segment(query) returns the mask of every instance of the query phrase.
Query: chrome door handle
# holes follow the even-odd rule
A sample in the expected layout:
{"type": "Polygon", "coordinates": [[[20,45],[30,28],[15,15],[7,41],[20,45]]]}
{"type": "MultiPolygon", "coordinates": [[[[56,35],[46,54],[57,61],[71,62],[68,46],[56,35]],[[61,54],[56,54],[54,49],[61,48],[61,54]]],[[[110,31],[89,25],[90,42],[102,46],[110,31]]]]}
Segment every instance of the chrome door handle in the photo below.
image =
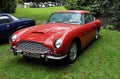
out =
{"type": "Polygon", "coordinates": [[[7,25],[7,27],[10,27],[10,25],[7,25]]]}

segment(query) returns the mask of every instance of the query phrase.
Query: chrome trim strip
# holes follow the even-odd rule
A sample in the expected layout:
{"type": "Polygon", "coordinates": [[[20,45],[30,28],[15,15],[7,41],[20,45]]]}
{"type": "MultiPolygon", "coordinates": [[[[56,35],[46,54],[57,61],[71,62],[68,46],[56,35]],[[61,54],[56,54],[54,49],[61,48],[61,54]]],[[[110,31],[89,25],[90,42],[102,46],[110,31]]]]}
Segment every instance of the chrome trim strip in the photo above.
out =
{"type": "MultiPolygon", "coordinates": [[[[66,55],[58,57],[49,55],[45,56],[49,59],[61,60],[62,59],[68,56],[66,55]]],[[[44,57],[44,55],[41,55],[41,57],[44,57]]]]}
{"type": "MultiPolygon", "coordinates": [[[[46,58],[51,59],[60,60],[66,57],[67,57],[67,55],[59,56],[60,57],[50,55],[46,55],[46,57],[46,58]]],[[[8,50],[11,52],[13,52],[15,50],[16,53],[20,53],[24,51],[16,49],[15,48],[15,47],[8,50]]],[[[41,55],[42,59],[43,57],[44,59],[45,55],[41,55]]]]}

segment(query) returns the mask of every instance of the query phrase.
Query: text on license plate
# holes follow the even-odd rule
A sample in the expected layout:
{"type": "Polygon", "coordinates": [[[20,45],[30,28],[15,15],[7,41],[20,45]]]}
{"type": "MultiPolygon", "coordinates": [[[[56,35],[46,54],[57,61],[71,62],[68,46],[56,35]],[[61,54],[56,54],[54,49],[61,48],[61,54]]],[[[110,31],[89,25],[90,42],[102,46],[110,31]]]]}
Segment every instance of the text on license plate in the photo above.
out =
{"type": "Polygon", "coordinates": [[[23,55],[30,57],[40,58],[40,54],[38,53],[33,53],[27,52],[23,52],[23,55]]]}

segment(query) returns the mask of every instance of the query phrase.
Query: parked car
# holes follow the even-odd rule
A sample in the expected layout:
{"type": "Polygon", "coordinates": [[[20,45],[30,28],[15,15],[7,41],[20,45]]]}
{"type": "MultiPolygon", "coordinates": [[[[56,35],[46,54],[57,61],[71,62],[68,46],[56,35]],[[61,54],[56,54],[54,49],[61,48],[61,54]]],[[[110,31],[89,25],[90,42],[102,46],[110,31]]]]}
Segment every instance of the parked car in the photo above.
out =
{"type": "Polygon", "coordinates": [[[0,13],[0,39],[10,38],[9,37],[10,35],[16,31],[23,28],[33,26],[35,25],[35,21],[30,19],[24,19],[20,18],[22,19],[18,18],[17,18],[11,15],[12,14],[4,13],[0,13]]]}
{"type": "Polygon", "coordinates": [[[100,30],[101,24],[100,20],[98,20],[92,15],[91,15],[89,11],[77,10],[66,10],[64,11],[54,12],[51,16],[46,24],[44,24],[37,26],[27,28],[20,30],[16,32],[11,36],[9,40],[11,49],[9,50],[12,51],[14,55],[21,54],[24,56],[39,58],[52,59],[58,60],[63,59],[67,60],[68,63],[73,63],[76,59],[78,55],[79,52],[80,54],[80,50],[84,49],[89,43],[95,39],[98,39],[100,30]]]}

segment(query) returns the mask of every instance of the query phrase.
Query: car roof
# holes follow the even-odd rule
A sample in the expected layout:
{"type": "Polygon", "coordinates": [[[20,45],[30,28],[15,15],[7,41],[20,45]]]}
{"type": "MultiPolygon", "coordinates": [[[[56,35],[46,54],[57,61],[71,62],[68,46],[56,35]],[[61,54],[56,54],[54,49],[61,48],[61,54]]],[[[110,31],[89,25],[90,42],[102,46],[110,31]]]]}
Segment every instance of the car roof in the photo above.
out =
{"type": "Polygon", "coordinates": [[[0,13],[0,15],[11,15],[8,13],[0,13]]]}
{"type": "Polygon", "coordinates": [[[67,13],[78,13],[82,14],[91,13],[89,11],[81,10],[61,10],[63,11],[58,11],[54,13],[62,13],[60,12],[67,13]]]}

